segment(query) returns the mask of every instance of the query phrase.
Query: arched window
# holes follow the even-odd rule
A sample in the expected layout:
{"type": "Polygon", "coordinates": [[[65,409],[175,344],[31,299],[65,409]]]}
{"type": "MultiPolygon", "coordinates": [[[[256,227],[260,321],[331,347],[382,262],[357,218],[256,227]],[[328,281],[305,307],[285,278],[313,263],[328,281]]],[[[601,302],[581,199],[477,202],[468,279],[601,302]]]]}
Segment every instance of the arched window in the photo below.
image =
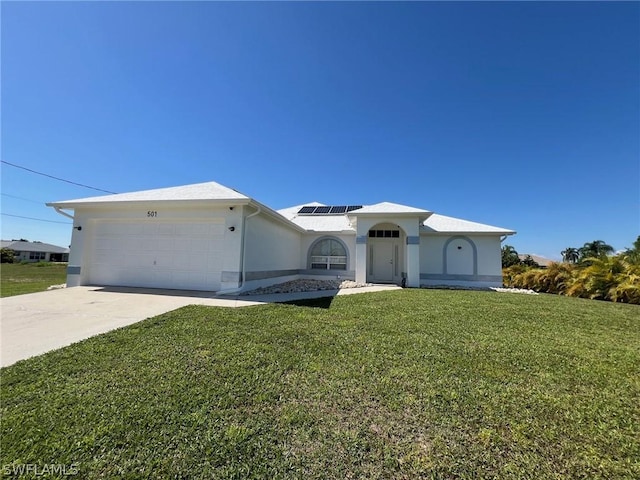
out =
{"type": "Polygon", "coordinates": [[[346,249],[343,243],[336,239],[330,238],[324,238],[313,244],[310,250],[310,265],[312,269],[347,270],[347,254],[346,249]]]}

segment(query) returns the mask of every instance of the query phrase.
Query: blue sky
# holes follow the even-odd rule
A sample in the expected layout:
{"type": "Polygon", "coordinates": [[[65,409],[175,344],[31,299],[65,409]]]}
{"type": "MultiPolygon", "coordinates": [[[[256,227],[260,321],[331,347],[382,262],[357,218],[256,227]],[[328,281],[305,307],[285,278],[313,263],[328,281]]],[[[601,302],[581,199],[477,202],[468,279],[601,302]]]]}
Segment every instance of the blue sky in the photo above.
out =
{"type": "MultiPolygon", "coordinates": [[[[424,208],[443,214],[518,230],[507,242],[520,252],[559,258],[560,250],[600,238],[618,249],[630,246],[640,231],[640,2],[363,3],[81,2],[29,3],[1,2],[2,52],[2,160],[109,191],[123,192],[211,181],[230,186],[276,209],[313,201],[329,204],[366,204],[388,201],[424,208]]],[[[68,221],[43,203],[92,196],[98,193],[2,164],[2,213],[62,222],[68,221]]],[[[71,226],[2,216],[2,239],[25,238],[68,246],[71,226]]]]}

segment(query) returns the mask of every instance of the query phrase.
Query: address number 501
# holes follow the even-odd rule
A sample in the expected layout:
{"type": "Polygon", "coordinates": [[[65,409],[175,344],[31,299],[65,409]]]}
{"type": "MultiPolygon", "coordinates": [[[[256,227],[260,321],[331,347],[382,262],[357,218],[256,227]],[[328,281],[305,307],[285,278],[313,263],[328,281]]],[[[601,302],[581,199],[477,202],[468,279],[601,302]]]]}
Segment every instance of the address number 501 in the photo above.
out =
{"type": "Polygon", "coordinates": [[[158,212],[156,211],[148,211],[147,213],[147,217],[156,217],[158,216],[158,212]]]}

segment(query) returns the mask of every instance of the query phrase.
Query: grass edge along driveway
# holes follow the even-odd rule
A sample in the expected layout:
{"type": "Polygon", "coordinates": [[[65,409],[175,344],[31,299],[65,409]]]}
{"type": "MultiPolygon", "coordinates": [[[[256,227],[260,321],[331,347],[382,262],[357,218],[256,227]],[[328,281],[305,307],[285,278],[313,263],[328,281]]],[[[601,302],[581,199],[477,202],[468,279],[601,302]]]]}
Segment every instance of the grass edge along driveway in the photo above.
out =
{"type": "Polygon", "coordinates": [[[67,263],[58,263],[38,262],[36,263],[22,263],[12,264],[6,263],[0,264],[0,297],[6,297],[38,292],[47,290],[49,286],[63,284],[66,282],[66,277],[67,263]]]}
{"type": "Polygon", "coordinates": [[[634,478],[640,477],[639,307],[555,296],[411,289],[317,300],[297,305],[271,305],[233,309],[189,306],[2,369],[1,466],[75,464],[81,477],[304,478],[634,478]]]}

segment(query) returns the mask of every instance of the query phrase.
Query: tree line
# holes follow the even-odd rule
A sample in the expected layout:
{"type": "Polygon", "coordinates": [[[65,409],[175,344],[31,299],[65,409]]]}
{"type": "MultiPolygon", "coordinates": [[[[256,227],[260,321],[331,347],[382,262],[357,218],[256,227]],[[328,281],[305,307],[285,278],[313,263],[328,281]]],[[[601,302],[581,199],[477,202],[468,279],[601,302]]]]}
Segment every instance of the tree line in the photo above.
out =
{"type": "Polygon", "coordinates": [[[585,243],[581,248],[569,247],[561,252],[563,262],[554,262],[545,269],[520,259],[516,250],[510,244],[502,247],[503,282],[506,287],[527,288],[539,292],[565,294],[563,295],[628,303],[640,304],[640,236],[638,236],[632,247],[616,254],[613,247],[600,240],[585,243]]]}

